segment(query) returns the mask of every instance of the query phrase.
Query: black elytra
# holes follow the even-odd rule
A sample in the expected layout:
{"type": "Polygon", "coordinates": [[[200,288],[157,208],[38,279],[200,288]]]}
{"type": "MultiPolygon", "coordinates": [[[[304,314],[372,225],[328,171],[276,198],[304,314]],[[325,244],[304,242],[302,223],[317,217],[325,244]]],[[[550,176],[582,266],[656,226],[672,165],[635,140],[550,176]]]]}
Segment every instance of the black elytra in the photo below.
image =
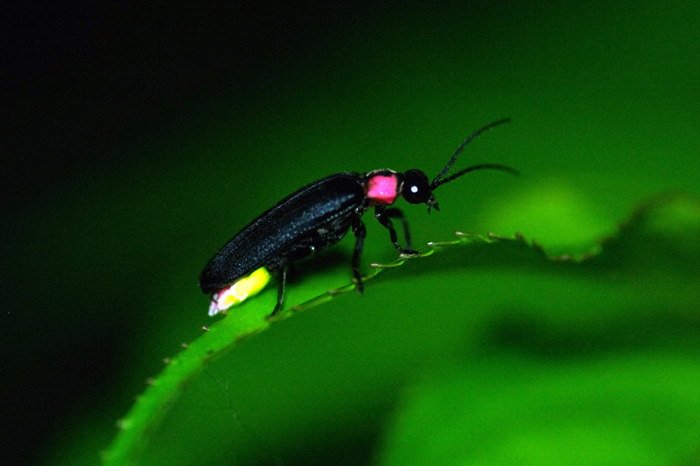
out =
{"type": "Polygon", "coordinates": [[[480,129],[465,139],[438,176],[431,183],[423,171],[413,169],[402,173],[389,170],[376,170],[363,175],[350,172],[331,175],[309,184],[282,200],[245,227],[214,255],[200,275],[200,287],[205,294],[215,294],[261,267],[265,267],[278,279],[278,301],[271,316],[277,314],[283,307],[287,267],[292,263],[341,240],[351,228],[357,238],[351,264],[358,290],[362,293],[364,289],[359,267],[366,231],[360,217],[373,206],[375,218],[389,230],[390,239],[397,250],[404,254],[417,255],[412,246],[408,223],[402,211],[396,208],[386,208],[402,195],[409,204],[426,204],[429,212],[431,208],[439,209],[433,193],[438,187],[474,170],[493,169],[518,174],[513,168],[498,164],[482,164],[469,167],[443,179],[463,149],[471,140],[485,131],[510,121],[504,118],[480,129]],[[406,249],[400,245],[391,219],[398,219],[403,225],[406,249]]]}

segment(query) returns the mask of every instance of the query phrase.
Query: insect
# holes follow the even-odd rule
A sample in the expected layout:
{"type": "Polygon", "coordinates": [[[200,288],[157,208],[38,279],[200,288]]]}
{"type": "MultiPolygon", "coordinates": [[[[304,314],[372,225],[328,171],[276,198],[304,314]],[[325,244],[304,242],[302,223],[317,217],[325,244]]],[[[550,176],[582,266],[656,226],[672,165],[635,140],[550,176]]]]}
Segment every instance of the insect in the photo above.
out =
{"type": "Polygon", "coordinates": [[[493,169],[518,174],[513,168],[498,164],[482,164],[468,167],[444,178],[465,146],[473,139],[487,130],[510,121],[504,118],[478,130],[463,141],[442,171],[431,182],[423,171],[412,169],[402,173],[386,169],[372,171],[364,175],[350,172],[334,174],[309,184],[284,199],[265,212],[233,237],[208,263],[200,275],[200,287],[203,292],[213,295],[209,315],[223,311],[239,298],[236,288],[243,283],[246,290],[255,290],[264,287],[270,275],[253,280],[259,269],[264,267],[276,276],[278,287],[277,303],[271,316],[277,314],[283,306],[287,271],[290,264],[340,241],[351,229],[357,239],[351,263],[358,290],[362,293],[364,289],[359,267],[366,233],[361,216],[373,206],[375,218],[389,231],[390,240],[399,252],[409,255],[420,255],[412,247],[408,223],[402,211],[396,208],[389,208],[401,195],[410,204],[426,203],[429,213],[432,208],[440,210],[433,194],[438,187],[474,170],[493,169]],[[406,248],[400,245],[391,219],[397,219],[402,225],[406,248]]]}

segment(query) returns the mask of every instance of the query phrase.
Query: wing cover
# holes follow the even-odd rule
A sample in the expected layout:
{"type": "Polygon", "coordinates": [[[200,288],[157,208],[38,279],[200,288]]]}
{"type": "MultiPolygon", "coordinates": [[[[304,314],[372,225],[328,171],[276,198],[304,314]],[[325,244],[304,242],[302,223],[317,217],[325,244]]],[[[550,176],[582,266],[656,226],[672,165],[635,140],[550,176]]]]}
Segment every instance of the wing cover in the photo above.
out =
{"type": "Polygon", "coordinates": [[[200,276],[200,287],[204,293],[212,293],[235,282],[242,277],[286,254],[298,243],[314,234],[318,229],[328,227],[344,234],[351,224],[357,208],[362,206],[365,198],[362,176],[356,173],[341,173],[326,177],[302,188],[281,201],[264,213],[238,233],[211,259],[200,276]]]}

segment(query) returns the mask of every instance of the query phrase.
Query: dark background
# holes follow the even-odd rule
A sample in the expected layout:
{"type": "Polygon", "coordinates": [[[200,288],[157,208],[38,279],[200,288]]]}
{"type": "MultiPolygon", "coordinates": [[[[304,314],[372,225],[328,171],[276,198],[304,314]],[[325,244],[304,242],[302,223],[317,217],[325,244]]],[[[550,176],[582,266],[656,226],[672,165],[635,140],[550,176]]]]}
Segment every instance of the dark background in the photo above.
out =
{"type": "Polygon", "coordinates": [[[99,166],[124,163],[108,149],[151,137],[153,131],[168,129],[189,118],[188,113],[208,98],[216,100],[221,92],[231,93],[244,102],[261,77],[295,66],[294,52],[314,43],[318,35],[333,29],[340,18],[348,18],[343,6],[317,2],[286,4],[271,2],[218,2],[208,5],[180,2],[159,6],[115,2],[101,3],[83,2],[70,6],[48,3],[23,6],[6,6],[2,42],[6,60],[3,81],[9,127],[4,143],[12,146],[11,169],[3,170],[3,195],[15,199],[32,195],[37,196],[47,182],[99,166]]]}
{"type": "MultiPolygon", "coordinates": [[[[2,396],[4,459],[18,463],[76,459],[70,452],[83,451],[92,461],[115,434],[114,421],[124,414],[146,378],[160,371],[160,359],[176,352],[181,342],[193,339],[206,320],[191,310],[207,307],[195,284],[199,270],[222,241],[283,195],[326,174],[345,170],[362,171],[386,167],[439,169],[462,137],[487,122],[510,115],[515,121],[504,146],[496,140],[479,155],[489,161],[516,165],[534,180],[561,181],[575,187],[570,205],[598,206],[553,229],[548,216],[503,219],[468,213],[475,226],[511,235],[516,230],[583,250],[623,218],[643,196],[669,189],[696,190],[699,87],[697,6],[677,3],[658,10],[646,5],[576,2],[556,7],[507,1],[401,5],[250,2],[153,6],[126,2],[2,6],[3,165],[0,175],[3,256],[0,265],[3,373],[2,396]]],[[[428,238],[453,228],[448,216],[432,216],[417,228],[428,238]]],[[[535,192],[532,199],[551,199],[562,186],[552,182],[553,189],[535,192]]],[[[467,188],[449,202],[466,203],[480,192],[467,188]]],[[[508,182],[493,181],[495,193],[508,182]]]]}
{"type": "MultiPolygon", "coordinates": [[[[319,34],[333,29],[339,18],[346,16],[343,6],[320,2],[217,2],[210,4],[171,2],[155,5],[139,2],[80,2],[72,4],[30,3],[3,6],[2,48],[3,52],[2,92],[4,112],[3,167],[0,173],[0,193],[5,241],[2,277],[3,313],[3,356],[3,462],[27,463],[44,450],[47,436],[65,430],[64,418],[88,411],[96,405],[104,406],[105,433],[115,432],[113,425],[129,406],[122,403],[137,394],[114,397],[115,373],[125,364],[124,347],[139,329],[126,315],[135,311],[127,304],[149,286],[149,276],[160,269],[157,264],[144,265],[150,258],[126,267],[137,279],[117,286],[127,299],[116,303],[105,303],[91,274],[110,274],[99,257],[113,238],[100,238],[102,231],[120,225],[102,225],[91,244],[75,244],[71,235],[83,226],[54,219],[87,201],[98,185],[110,178],[119,191],[130,189],[123,168],[143,163],[144,152],[131,149],[150,146],[149,156],[168,165],[169,149],[162,144],[182,145],[191,133],[204,131],[192,115],[202,115],[216,122],[216,115],[250,111],[263,80],[296,65],[293,54],[316,41],[319,34]],[[80,309],[99,307],[101,316],[85,320],[80,309]],[[77,290],[77,299],[65,298],[66,288],[77,290]],[[76,186],[81,193],[66,201],[76,186]],[[37,244],[48,236],[52,244],[37,244]]],[[[90,207],[76,220],[88,224],[110,215],[97,207],[90,207]]],[[[188,271],[196,278],[198,269],[188,271]]],[[[156,259],[164,266],[162,254],[156,259]]]]}

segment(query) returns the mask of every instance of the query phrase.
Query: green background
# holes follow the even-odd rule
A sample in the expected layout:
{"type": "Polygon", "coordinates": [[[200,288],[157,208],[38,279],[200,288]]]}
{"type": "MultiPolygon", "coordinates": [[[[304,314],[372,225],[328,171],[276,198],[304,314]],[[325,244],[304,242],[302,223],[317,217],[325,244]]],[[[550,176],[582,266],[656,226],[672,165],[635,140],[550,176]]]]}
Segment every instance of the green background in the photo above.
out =
{"type": "MultiPolygon", "coordinates": [[[[483,170],[437,190],[441,211],[426,215],[423,207],[404,205],[416,243],[452,240],[454,231],[523,235],[542,244],[548,253],[578,256],[592,250],[644,201],[659,193],[681,191],[697,195],[700,104],[700,6],[693,2],[506,2],[415,4],[331,7],[324,4],[148,8],[105,7],[79,13],[80,35],[71,28],[76,10],[53,16],[58,32],[44,42],[46,58],[59,53],[55,68],[38,64],[21,68],[13,101],[18,106],[4,183],[2,278],[5,428],[9,458],[55,464],[94,464],[118,432],[115,425],[163,365],[212,322],[196,282],[200,270],[217,248],[266,208],[299,187],[333,172],[420,168],[434,178],[466,134],[494,120],[508,116],[514,121],[479,138],[465,150],[455,168],[475,163],[503,163],[520,169],[520,178],[483,170]]],[[[387,271],[361,295],[353,292],[297,315],[248,340],[202,370],[151,434],[143,458],[159,464],[422,464],[421,454],[445,464],[497,463],[679,464],[697,457],[697,421],[697,299],[645,286],[620,286],[608,275],[593,281],[571,280],[525,267],[469,265],[468,252],[441,268],[412,261],[414,271],[387,271]],[[508,434],[496,436],[497,426],[508,426],[508,434]]],[[[350,239],[303,266],[288,295],[291,304],[350,281],[350,239]]],[[[363,263],[391,261],[397,256],[383,228],[367,215],[368,238],[363,263]]],[[[274,301],[274,289],[260,298],[266,306],[274,301]]]]}

